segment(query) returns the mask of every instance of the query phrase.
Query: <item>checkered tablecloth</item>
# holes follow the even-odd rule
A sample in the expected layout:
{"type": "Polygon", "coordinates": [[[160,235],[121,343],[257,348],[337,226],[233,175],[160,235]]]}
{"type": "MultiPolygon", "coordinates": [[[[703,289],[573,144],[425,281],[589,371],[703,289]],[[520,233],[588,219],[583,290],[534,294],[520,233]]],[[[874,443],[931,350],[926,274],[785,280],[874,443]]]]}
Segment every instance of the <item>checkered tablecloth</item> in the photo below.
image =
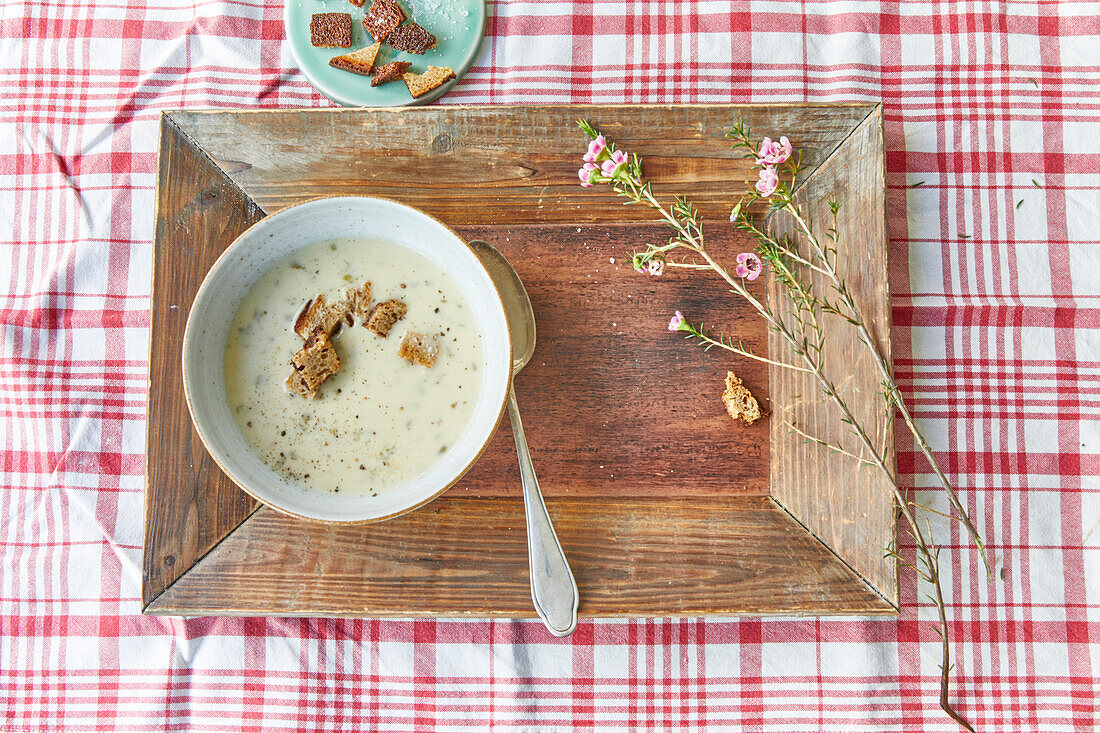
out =
{"type": "MultiPolygon", "coordinates": [[[[0,0],[0,421],[0,730],[417,731],[502,730],[957,731],[936,705],[938,650],[930,606],[908,572],[902,575],[903,612],[898,619],[583,620],[571,640],[557,641],[531,622],[151,618],[138,615],[153,198],[159,109],[180,107],[327,106],[295,69],[282,36],[281,4],[241,0],[0,0]]],[[[900,383],[984,535],[1004,577],[989,580],[956,526],[933,525],[944,547],[947,604],[956,653],[954,698],[960,711],[982,731],[1089,731],[1100,726],[1100,128],[1100,8],[1095,2],[949,3],[644,1],[495,1],[482,54],[445,103],[883,101],[885,106],[895,351],[900,383]]],[[[899,429],[902,479],[940,503],[931,473],[899,429]]]]}

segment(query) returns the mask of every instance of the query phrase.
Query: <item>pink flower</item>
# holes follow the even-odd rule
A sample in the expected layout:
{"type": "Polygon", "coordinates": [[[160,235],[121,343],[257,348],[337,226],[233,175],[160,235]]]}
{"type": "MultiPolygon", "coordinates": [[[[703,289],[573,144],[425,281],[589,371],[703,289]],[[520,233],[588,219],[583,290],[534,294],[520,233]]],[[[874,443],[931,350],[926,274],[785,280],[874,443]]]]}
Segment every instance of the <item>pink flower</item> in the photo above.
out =
{"type": "Polygon", "coordinates": [[[577,173],[583,187],[592,187],[593,185],[590,179],[592,173],[596,168],[595,164],[587,163],[577,173]]]}
{"type": "Polygon", "coordinates": [[[758,182],[756,184],[756,189],[762,197],[770,197],[775,191],[779,182],[778,176],[774,169],[770,167],[766,167],[760,170],[758,182]]]}
{"type": "Polygon", "coordinates": [[[762,271],[762,264],[760,258],[754,253],[749,252],[739,254],[736,259],[737,264],[735,268],[735,272],[737,276],[752,281],[758,277],[762,271]]]}
{"type": "Polygon", "coordinates": [[[685,319],[681,311],[677,310],[671,319],[668,325],[668,330],[674,332],[681,330],[685,321],[685,319]]]}
{"type": "Polygon", "coordinates": [[[773,141],[769,138],[765,137],[762,141],[758,155],[757,165],[776,166],[786,161],[792,155],[792,147],[787,137],[782,136],[778,142],[773,141]]]}
{"type": "Polygon", "coordinates": [[[664,262],[660,260],[651,260],[648,265],[648,273],[653,276],[660,276],[663,272],[664,262]]]}
{"type": "Polygon", "coordinates": [[[626,164],[628,160],[628,155],[623,151],[615,151],[611,154],[609,159],[604,161],[602,165],[602,173],[609,178],[615,177],[622,169],[626,164]]]}
{"type": "Polygon", "coordinates": [[[596,162],[600,154],[606,147],[606,142],[605,137],[601,134],[596,137],[589,145],[587,152],[583,155],[583,160],[587,162],[596,162]]]}

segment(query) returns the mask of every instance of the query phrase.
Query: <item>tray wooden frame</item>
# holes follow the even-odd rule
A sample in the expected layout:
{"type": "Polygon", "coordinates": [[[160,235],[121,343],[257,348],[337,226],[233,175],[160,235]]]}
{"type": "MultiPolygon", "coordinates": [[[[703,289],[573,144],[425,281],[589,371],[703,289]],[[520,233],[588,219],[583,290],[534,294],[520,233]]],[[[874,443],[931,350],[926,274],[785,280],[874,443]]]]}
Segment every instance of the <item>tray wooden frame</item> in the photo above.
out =
{"type": "MultiPolygon", "coordinates": [[[[576,185],[577,151],[583,141],[573,123],[586,116],[646,159],[647,174],[664,193],[689,193],[709,222],[727,218],[732,194],[752,174],[721,136],[738,116],[763,133],[787,133],[804,152],[807,170],[796,196],[818,217],[830,195],[844,203],[842,266],[888,354],[890,326],[882,113],[880,104],[817,105],[670,105],[479,107],[349,110],[170,111],[162,114],[152,292],[143,589],[143,613],[178,615],[402,616],[531,617],[522,503],[519,491],[471,496],[449,492],[421,510],[379,525],[331,526],[300,521],[259,504],[225,478],[204,449],[191,425],[183,396],[179,360],[184,327],[192,298],[211,263],[236,236],[268,213],[313,196],[374,192],[420,207],[472,236],[488,237],[502,228],[532,227],[549,243],[540,250],[550,259],[555,239],[590,226],[644,227],[648,212],[576,185]]],[[[709,490],[605,496],[551,496],[547,504],[581,588],[581,616],[656,616],[897,613],[897,566],[881,555],[896,534],[896,514],[885,482],[847,459],[804,443],[785,428],[788,419],[832,437],[844,435],[810,384],[772,366],[763,389],[771,397],[769,426],[749,439],[761,441],[765,466],[749,469],[723,494],[721,472],[708,476],[705,461],[677,482],[712,486],[709,490]]],[[[874,412],[877,381],[853,336],[829,321],[832,360],[894,457],[892,425],[874,412]]],[[[772,283],[768,296],[781,308],[772,283]]]]}

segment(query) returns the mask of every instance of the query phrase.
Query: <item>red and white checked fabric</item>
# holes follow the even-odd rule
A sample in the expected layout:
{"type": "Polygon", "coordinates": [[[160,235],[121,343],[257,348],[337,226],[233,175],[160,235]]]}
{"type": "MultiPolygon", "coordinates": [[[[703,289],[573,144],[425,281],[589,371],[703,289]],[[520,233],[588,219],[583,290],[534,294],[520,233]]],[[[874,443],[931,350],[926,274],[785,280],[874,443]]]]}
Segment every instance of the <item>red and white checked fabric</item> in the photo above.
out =
{"type": "MultiPolygon", "coordinates": [[[[0,0],[0,282],[0,482],[0,730],[419,731],[435,730],[957,731],[936,706],[938,648],[931,607],[905,572],[901,618],[583,621],[569,641],[552,640],[536,622],[145,618],[138,614],[153,194],[159,109],[328,105],[294,68],[282,36],[281,5],[247,0],[0,0]]],[[[957,527],[939,523],[956,660],[954,694],[959,710],[983,732],[1084,731],[1100,728],[1100,306],[1100,13],[1095,2],[787,2],[511,0],[492,3],[486,41],[478,61],[445,103],[885,101],[895,350],[900,383],[986,538],[1004,576],[990,581],[957,527]]],[[[930,505],[945,505],[928,469],[900,429],[900,471],[930,505]]]]}

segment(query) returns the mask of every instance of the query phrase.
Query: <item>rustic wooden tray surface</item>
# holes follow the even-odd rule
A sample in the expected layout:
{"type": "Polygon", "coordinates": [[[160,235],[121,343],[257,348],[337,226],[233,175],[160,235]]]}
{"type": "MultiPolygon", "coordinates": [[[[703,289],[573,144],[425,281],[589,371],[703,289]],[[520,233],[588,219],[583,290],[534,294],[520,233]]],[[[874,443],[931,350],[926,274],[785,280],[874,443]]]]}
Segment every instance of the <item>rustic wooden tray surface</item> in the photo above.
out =
{"type": "MultiPolygon", "coordinates": [[[[397,519],[375,525],[331,526],[294,519],[259,504],[229,481],[208,456],[190,422],[182,391],[180,356],[186,317],[201,280],[220,252],[253,222],[287,205],[323,195],[378,194],[406,202],[437,216],[467,237],[486,239],[509,257],[528,286],[538,321],[538,349],[515,385],[548,507],[581,589],[580,615],[887,614],[897,611],[896,567],[881,556],[896,532],[889,487],[845,458],[805,444],[785,427],[788,419],[836,438],[844,434],[811,384],[749,361],[691,347],[664,327],[676,307],[731,333],[760,352],[779,353],[757,318],[732,298],[714,276],[643,278],[630,270],[629,255],[640,243],[668,237],[647,211],[577,183],[578,158],[585,142],[574,121],[586,116],[627,149],[641,154],[659,195],[690,194],[708,221],[709,246],[730,256],[753,246],[728,223],[729,208],[751,172],[722,136],[739,116],[760,134],[788,134],[809,168],[797,195],[817,216],[831,194],[845,205],[846,276],[875,322],[876,336],[890,349],[881,108],[877,105],[440,107],[422,109],[169,112],[162,117],[154,260],[143,593],[146,614],[379,616],[400,615],[532,616],[518,470],[507,423],[465,478],[431,505],[397,519]],[[764,401],[772,417],[748,429],[730,422],[719,399],[726,368],[734,369],[764,401]]],[[[852,336],[831,322],[834,366],[889,446],[893,434],[871,399],[879,387],[852,336]]]]}

